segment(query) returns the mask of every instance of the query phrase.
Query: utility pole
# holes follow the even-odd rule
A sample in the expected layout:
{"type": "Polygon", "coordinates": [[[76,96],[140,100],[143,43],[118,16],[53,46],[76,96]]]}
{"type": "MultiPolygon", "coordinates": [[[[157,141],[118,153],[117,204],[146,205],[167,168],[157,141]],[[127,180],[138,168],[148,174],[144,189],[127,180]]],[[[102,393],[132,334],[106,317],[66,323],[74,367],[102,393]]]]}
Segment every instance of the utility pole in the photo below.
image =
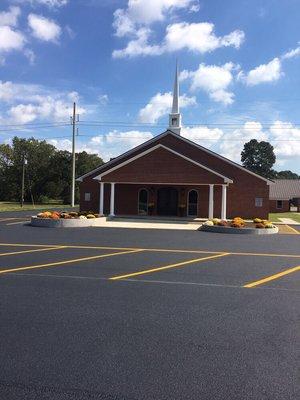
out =
{"type": "Polygon", "coordinates": [[[72,126],[72,176],[71,195],[71,206],[74,207],[75,205],[75,172],[76,174],[75,165],[75,142],[76,122],[76,104],[74,101],[73,105],[73,109],[72,126]]]}
{"type": "Polygon", "coordinates": [[[24,204],[24,200],[25,184],[25,167],[27,163],[27,160],[25,159],[25,155],[23,155],[22,166],[22,177],[21,194],[21,206],[22,208],[24,204]]]}

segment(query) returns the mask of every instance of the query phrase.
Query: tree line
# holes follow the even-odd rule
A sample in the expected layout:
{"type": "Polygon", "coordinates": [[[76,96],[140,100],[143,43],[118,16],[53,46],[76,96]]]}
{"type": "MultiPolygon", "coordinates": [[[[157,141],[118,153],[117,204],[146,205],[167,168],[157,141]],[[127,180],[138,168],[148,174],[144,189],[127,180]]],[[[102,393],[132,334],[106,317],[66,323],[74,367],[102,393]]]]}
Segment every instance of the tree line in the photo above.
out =
{"type": "MultiPolygon", "coordinates": [[[[59,150],[54,146],[48,143],[44,140],[42,141],[32,138],[27,139],[14,137],[11,144],[0,144],[0,201],[19,201],[21,197],[21,185],[22,173],[24,158],[27,162],[25,168],[25,201],[30,202],[33,200],[37,202],[47,203],[50,199],[61,200],[66,204],[70,204],[71,184],[71,164],[72,154],[68,151],[59,150]]],[[[100,165],[103,164],[103,160],[95,154],[89,154],[84,151],[76,154],[76,176],[82,175],[100,165]]],[[[76,203],[79,199],[79,186],[76,182],[76,203]]]]}

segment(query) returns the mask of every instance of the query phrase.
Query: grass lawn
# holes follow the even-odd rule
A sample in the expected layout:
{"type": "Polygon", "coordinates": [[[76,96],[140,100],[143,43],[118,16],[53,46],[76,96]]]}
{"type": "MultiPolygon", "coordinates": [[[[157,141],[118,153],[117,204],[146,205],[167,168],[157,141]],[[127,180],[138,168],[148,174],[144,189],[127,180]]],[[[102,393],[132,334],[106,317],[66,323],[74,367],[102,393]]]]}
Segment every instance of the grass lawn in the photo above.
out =
{"type": "MultiPolygon", "coordinates": [[[[0,202],[0,212],[9,211],[14,211],[39,210],[57,209],[57,210],[69,208],[70,210],[71,206],[69,205],[64,205],[59,203],[41,204],[35,204],[35,206],[34,206],[30,203],[25,203],[23,207],[20,206],[20,203],[16,202],[0,202]]],[[[76,205],[74,209],[78,208],[76,205]]]]}
{"type": "Polygon", "coordinates": [[[284,213],[270,213],[269,215],[269,219],[273,222],[282,222],[277,218],[289,218],[294,220],[300,223],[300,213],[291,212],[288,212],[284,213]]]}

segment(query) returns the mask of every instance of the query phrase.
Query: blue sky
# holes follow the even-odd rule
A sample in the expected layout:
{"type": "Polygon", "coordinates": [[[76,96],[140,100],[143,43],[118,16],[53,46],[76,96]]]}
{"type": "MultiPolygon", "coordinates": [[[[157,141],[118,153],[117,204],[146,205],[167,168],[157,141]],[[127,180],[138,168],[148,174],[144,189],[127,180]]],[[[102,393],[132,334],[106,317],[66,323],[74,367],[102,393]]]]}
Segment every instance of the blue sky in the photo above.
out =
{"type": "Polygon", "coordinates": [[[44,138],[62,149],[70,149],[71,128],[69,123],[72,101],[77,101],[80,119],[77,149],[97,153],[107,160],[163,131],[167,128],[176,57],[179,61],[181,86],[181,108],[184,126],[183,135],[236,161],[240,161],[240,153],[244,143],[252,138],[269,141],[274,145],[277,157],[276,169],[290,169],[300,173],[300,92],[300,35],[299,30],[300,0],[254,0],[250,1],[190,0],[0,0],[0,142],[8,142],[14,136],[44,138]]]}

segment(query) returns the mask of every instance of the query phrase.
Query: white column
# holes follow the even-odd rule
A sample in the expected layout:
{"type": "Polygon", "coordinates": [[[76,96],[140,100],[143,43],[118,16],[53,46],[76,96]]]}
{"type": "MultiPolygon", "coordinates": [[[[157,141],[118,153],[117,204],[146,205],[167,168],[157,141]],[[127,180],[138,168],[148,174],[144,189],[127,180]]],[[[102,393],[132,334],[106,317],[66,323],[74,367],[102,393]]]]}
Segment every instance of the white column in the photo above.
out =
{"type": "Polygon", "coordinates": [[[115,216],[114,209],[115,211],[115,183],[111,183],[111,188],[110,205],[110,216],[115,216]]]}
{"type": "Polygon", "coordinates": [[[221,218],[222,220],[226,220],[227,216],[226,218],[227,201],[227,185],[222,185],[222,199],[221,214],[221,218]]]}
{"type": "Polygon", "coordinates": [[[211,184],[209,186],[209,207],[208,218],[211,219],[213,218],[214,210],[214,186],[215,185],[211,184]]]}
{"type": "Polygon", "coordinates": [[[104,214],[104,183],[102,182],[100,182],[100,186],[99,199],[99,214],[102,215],[104,214]]]}

